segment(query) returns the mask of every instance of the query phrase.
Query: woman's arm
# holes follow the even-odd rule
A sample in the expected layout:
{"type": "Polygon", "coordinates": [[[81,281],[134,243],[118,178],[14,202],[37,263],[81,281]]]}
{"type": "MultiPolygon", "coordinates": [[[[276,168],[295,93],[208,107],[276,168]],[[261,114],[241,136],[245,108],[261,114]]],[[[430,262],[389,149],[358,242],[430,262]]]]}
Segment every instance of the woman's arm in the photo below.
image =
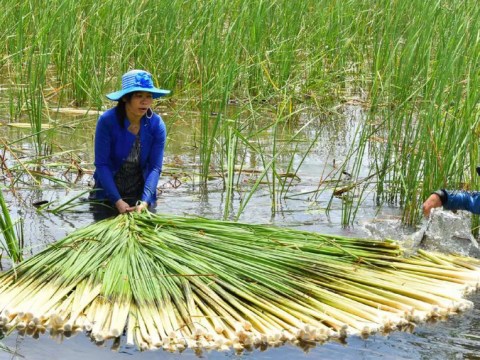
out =
{"type": "Polygon", "coordinates": [[[111,154],[112,130],[109,125],[108,119],[101,116],[97,123],[95,135],[95,142],[94,146],[96,174],[101,186],[104,191],[107,198],[115,205],[121,197],[115,184],[111,168],[112,167],[111,160],[111,154]]]}
{"type": "Polygon", "coordinates": [[[446,195],[446,199],[443,205],[445,210],[465,210],[475,214],[480,214],[480,192],[456,191],[443,190],[446,195]]]}
{"type": "Polygon", "coordinates": [[[148,170],[145,179],[144,189],[141,200],[150,204],[155,200],[157,187],[163,164],[164,151],[166,140],[166,128],[160,117],[158,116],[159,123],[154,124],[152,133],[153,141],[148,157],[148,170]]]}
{"type": "Polygon", "coordinates": [[[442,189],[431,194],[423,204],[423,209],[424,215],[428,217],[432,209],[438,207],[443,206],[447,210],[464,210],[476,214],[480,214],[480,192],[453,191],[442,189]]]}

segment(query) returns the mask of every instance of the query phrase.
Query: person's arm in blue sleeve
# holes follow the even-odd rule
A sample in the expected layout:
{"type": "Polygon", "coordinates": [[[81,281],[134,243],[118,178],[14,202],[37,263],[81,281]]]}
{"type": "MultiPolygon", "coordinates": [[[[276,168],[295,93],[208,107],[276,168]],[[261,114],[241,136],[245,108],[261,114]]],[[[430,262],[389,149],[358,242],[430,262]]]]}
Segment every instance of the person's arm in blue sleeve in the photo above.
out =
{"type": "Polygon", "coordinates": [[[97,123],[95,135],[95,165],[98,178],[102,188],[109,201],[114,205],[121,197],[115,183],[111,168],[112,164],[111,163],[110,156],[112,136],[110,129],[108,127],[108,122],[101,117],[97,123]]]}
{"type": "Polygon", "coordinates": [[[424,202],[423,207],[424,215],[428,217],[432,209],[438,207],[443,206],[444,209],[453,211],[458,210],[464,210],[476,214],[480,214],[480,192],[453,191],[442,189],[432,193],[428,199],[424,202]]]}
{"type": "Polygon", "coordinates": [[[159,123],[155,126],[153,134],[154,138],[152,148],[149,155],[148,165],[148,171],[146,175],[144,189],[141,200],[150,204],[154,202],[156,195],[157,187],[163,164],[164,151],[166,140],[166,128],[162,120],[160,119],[159,123]]]}
{"type": "Polygon", "coordinates": [[[449,210],[465,210],[475,214],[480,214],[480,192],[456,191],[443,190],[446,195],[446,200],[443,204],[444,209],[449,210]]]}

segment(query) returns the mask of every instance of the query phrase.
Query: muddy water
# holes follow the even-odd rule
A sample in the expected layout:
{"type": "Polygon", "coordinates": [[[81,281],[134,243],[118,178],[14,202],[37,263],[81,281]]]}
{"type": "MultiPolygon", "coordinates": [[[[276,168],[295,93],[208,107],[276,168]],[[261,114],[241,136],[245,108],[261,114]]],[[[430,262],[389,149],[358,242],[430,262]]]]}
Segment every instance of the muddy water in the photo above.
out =
{"type": "MultiPolygon", "coordinates": [[[[377,335],[367,338],[349,337],[346,344],[328,343],[308,348],[301,348],[289,345],[264,351],[256,350],[242,354],[210,352],[199,354],[188,350],[180,354],[172,354],[161,350],[141,353],[122,344],[117,352],[111,350],[111,343],[98,347],[82,334],[62,341],[45,336],[38,340],[11,335],[2,341],[19,355],[14,355],[0,352],[0,359],[112,359],[226,359],[249,358],[253,360],[328,359],[480,359],[480,295],[473,294],[471,298],[476,305],[474,309],[439,323],[419,326],[412,333],[396,332],[386,335],[377,335]]],[[[341,226],[341,205],[338,199],[334,201],[330,213],[325,211],[329,199],[328,192],[316,197],[311,194],[318,186],[319,180],[341,163],[347,152],[347,144],[353,140],[353,133],[361,114],[359,107],[343,108],[343,116],[330,119],[320,118],[310,124],[303,136],[291,151],[296,163],[303,161],[300,155],[308,146],[310,140],[318,136],[317,142],[298,173],[299,181],[292,183],[288,198],[279,201],[272,212],[272,204],[267,187],[261,188],[254,194],[240,220],[244,222],[270,224],[300,228],[313,231],[351,236],[372,236],[372,227],[385,236],[402,235],[412,230],[399,227],[400,208],[392,207],[378,209],[373,201],[365,200],[353,225],[347,228],[341,226]],[[383,222],[396,224],[393,231],[375,225],[383,222]]],[[[44,181],[43,190],[30,187],[28,179],[18,182],[16,196],[6,193],[13,219],[23,218],[24,224],[26,254],[32,254],[76,229],[93,223],[95,219],[87,204],[81,203],[70,211],[55,215],[44,211],[39,213],[31,204],[40,201],[49,201],[53,206],[84,191],[91,180],[93,139],[96,116],[75,116],[63,113],[57,120],[64,125],[46,134],[45,143],[54,144],[55,152],[73,150],[73,154],[62,156],[61,161],[76,160],[87,173],[80,176],[74,172],[62,174],[62,179],[70,183],[69,189],[44,181]]],[[[197,117],[162,110],[169,130],[164,172],[160,182],[161,193],[156,212],[196,215],[217,219],[223,216],[225,197],[221,180],[212,177],[206,190],[199,185],[196,176],[198,160],[198,130],[197,117]]],[[[25,136],[29,131],[2,126],[0,136],[11,141],[25,136]]],[[[302,118],[290,129],[292,133],[310,120],[314,114],[302,118]]],[[[26,157],[33,146],[27,139],[21,143],[26,157]]],[[[259,163],[253,154],[247,154],[249,166],[253,167],[259,163]]],[[[239,195],[235,194],[233,207],[238,207],[239,195]]],[[[246,177],[241,180],[248,186],[253,179],[246,177]]],[[[285,168],[291,157],[284,156],[285,168]]],[[[267,133],[264,144],[270,143],[267,133]]]]}

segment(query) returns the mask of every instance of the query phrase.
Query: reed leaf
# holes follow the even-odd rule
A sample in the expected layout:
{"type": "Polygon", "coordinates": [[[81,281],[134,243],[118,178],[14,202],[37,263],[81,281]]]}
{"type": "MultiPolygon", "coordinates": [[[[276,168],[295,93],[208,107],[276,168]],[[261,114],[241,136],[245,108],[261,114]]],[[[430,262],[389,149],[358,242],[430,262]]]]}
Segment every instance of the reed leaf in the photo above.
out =
{"type": "MultiPolygon", "coordinates": [[[[23,258],[21,245],[21,238],[17,237],[15,229],[15,225],[12,220],[10,214],[9,210],[5,201],[3,194],[3,190],[0,189],[0,229],[4,242],[1,247],[6,251],[8,255],[14,263],[21,262],[23,258]]],[[[20,232],[20,236],[22,235],[20,232]]]]}

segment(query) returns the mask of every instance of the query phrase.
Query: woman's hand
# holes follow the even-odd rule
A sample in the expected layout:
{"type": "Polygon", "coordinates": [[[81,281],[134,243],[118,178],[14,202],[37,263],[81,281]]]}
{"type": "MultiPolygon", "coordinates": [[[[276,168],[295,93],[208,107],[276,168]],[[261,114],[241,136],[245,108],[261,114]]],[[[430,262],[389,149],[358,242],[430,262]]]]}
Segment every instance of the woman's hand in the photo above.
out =
{"type": "Polygon", "coordinates": [[[422,209],[423,207],[423,213],[426,218],[430,215],[432,209],[435,208],[440,207],[442,206],[442,202],[439,195],[435,194],[431,194],[423,204],[422,209]]]}
{"type": "Polygon", "coordinates": [[[129,204],[124,201],[123,199],[119,199],[115,204],[115,206],[120,214],[123,214],[127,212],[131,211],[130,208],[129,204]]]}
{"type": "Polygon", "coordinates": [[[141,212],[147,209],[148,207],[148,203],[144,201],[143,201],[134,206],[130,207],[126,210],[129,212],[133,212],[133,211],[137,212],[141,212]]]}
{"type": "Polygon", "coordinates": [[[116,207],[119,213],[122,214],[129,212],[134,212],[132,211],[140,212],[147,209],[148,207],[148,203],[144,201],[140,202],[135,206],[131,206],[122,199],[119,199],[115,204],[116,207]]]}

